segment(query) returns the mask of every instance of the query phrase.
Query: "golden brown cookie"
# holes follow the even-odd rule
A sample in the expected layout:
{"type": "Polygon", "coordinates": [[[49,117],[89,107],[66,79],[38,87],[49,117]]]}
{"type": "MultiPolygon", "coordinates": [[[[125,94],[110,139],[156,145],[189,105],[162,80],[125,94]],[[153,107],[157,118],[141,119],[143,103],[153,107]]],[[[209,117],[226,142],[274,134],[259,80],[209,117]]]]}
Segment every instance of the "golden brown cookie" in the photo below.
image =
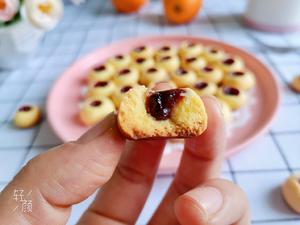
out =
{"type": "Polygon", "coordinates": [[[300,75],[298,76],[296,76],[293,80],[290,85],[293,90],[298,93],[300,93],[300,75]]]}
{"type": "Polygon", "coordinates": [[[108,62],[110,64],[114,67],[116,71],[129,67],[131,65],[132,61],[131,57],[128,55],[124,55],[118,54],[120,55],[117,55],[109,59],[108,62]]]}
{"type": "Polygon", "coordinates": [[[285,182],[282,187],[282,191],[284,198],[287,203],[295,212],[300,213],[300,174],[294,174],[296,175],[291,175],[285,182]]]}
{"type": "Polygon", "coordinates": [[[118,113],[118,124],[121,131],[127,138],[136,140],[139,139],[170,137],[174,138],[183,137],[198,136],[202,134],[207,127],[207,117],[204,104],[201,99],[192,89],[186,88],[176,89],[154,92],[148,89],[144,86],[137,86],[126,93],[121,103],[118,113]]]}
{"type": "Polygon", "coordinates": [[[140,82],[143,84],[148,85],[153,82],[160,82],[165,81],[169,79],[169,77],[166,71],[160,67],[154,66],[143,71],[140,78],[140,82]]]}
{"type": "Polygon", "coordinates": [[[228,73],[225,75],[222,83],[226,86],[230,86],[238,88],[242,90],[248,90],[254,87],[255,85],[255,77],[253,73],[247,70],[241,70],[239,71],[235,71],[228,73]]]}
{"type": "Polygon", "coordinates": [[[184,69],[182,68],[180,68],[175,71],[171,73],[171,78],[178,87],[187,87],[192,85],[196,82],[197,78],[195,73],[193,71],[184,69]]]}
{"type": "Polygon", "coordinates": [[[244,93],[245,92],[234,87],[229,87],[225,86],[220,88],[219,89],[217,93],[217,97],[225,102],[229,105],[232,110],[234,110],[238,109],[246,104],[247,98],[246,94],[244,93]]]}
{"type": "Polygon", "coordinates": [[[154,51],[151,47],[143,45],[141,46],[139,46],[134,49],[131,53],[131,54],[134,59],[139,58],[149,58],[153,57],[154,53],[154,51]]]}
{"type": "Polygon", "coordinates": [[[19,128],[29,128],[34,126],[39,123],[39,122],[41,118],[41,112],[39,108],[39,107],[32,105],[26,105],[21,107],[20,107],[15,114],[13,121],[15,126],[19,128]]]}
{"type": "Polygon", "coordinates": [[[207,82],[200,80],[198,80],[191,88],[200,96],[211,95],[215,95],[218,89],[217,85],[215,83],[207,82]]]}
{"type": "Polygon", "coordinates": [[[119,108],[121,102],[126,92],[127,92],[136,85],[123,85],[125,86],[120,86],[117,88],[115,90],[112,96],[111,95],[111,99],[112,99],[114,103],[116,108],[119,108]]]}
{"type": "Polygon", "coordinates": [[[100,96],[98,97],[105,96],[109,96],[114,92],[115,88],[116,88],[114,83],[111,81],[99,81],[94,83],[88,86],[87,96],[90,97],[94,96],[95,97],[100,96]]]}
{"type": "Polygon", "coordinates": [[[105,97],[92,97],[85,100],[80,110],[79,116],[82,123],[86,125],[93,125],[99,122],[107,116],[107,115],[115,110],[114,104],[113,103],[109,98],[105,97]]]}
{"type": "Polygon", "coordinates": [[[200,68],[197,70],[195,70],[196,73],[198,78],[203,80],[207,82],[212,82],[217,84],[221,82],[223,78],[223,71],[217,67],[215,66],[206,66],[202,68],[200,68]]]}
{"type": "Polygon", "coordinates": [[[134,67],[127,67],[129,68],[122,69],[118,71],[114,78],[114,82],[115,82],[117,86],[131,85],[135,85],[138,82],[139,78],[139,74],[138,70],[134,67]]]}
{"type": "Polygon", "coordinates": [[[93,83],[97,81],[106,81],[112,78],[115,73],[115,71],[114,67],[110,64],[106,63],[96,67],[91,70],[88,75],[88,82],[89,84],[93,83]]]}
{"type": "Polygon", "coordinates": [[[188,42],[184,42],[180,45],[179,49],[179,53],[180,57],[185,58],[191,58],[195,57],[196,58],[202,54],[204,48],[201,44],[197,43],[188,42]]]}
{"type": "Polygon", "coordinates": [[[170,73],[178,69],[180,65],[180,61],[178,57],[176,56],[172,56],[168,55],[170,56],[164,56],[157,59],[157,66],[162,68],[166,70],[166,71],[170,73]]]}

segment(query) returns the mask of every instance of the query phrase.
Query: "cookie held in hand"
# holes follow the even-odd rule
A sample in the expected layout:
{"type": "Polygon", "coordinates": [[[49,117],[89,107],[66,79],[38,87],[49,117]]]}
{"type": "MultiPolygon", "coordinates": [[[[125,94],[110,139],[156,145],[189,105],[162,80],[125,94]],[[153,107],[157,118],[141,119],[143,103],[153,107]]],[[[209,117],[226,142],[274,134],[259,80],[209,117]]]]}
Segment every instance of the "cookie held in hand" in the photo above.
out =
{"type": "Polygon", "coordinates": [[[137,139],[158,138],[168,137],[169,138],[200,136],[207,128],[207,116],[204,104],[201,99],[192,89],[186,88],[174,89],[159,91],[154,91],[143,86],[137,86],[126,93],[120,105],[118,116],[118,124],[121,131],[127,138],[137,140],[137,139]]]}

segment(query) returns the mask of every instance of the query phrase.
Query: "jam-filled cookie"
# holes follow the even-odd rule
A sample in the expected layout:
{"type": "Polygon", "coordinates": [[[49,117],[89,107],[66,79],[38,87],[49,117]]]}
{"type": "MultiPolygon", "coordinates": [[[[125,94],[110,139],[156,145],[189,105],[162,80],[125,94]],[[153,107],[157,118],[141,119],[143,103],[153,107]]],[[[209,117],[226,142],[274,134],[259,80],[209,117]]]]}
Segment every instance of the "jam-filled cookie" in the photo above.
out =
{"type": "Polygon", "coordinates": [[[224,101],[220,99],[218,99],[219,103],[220,103],[221,109],[224,119],[225,122],[227,122],[225,123],[230,122],[231,118],[232,114],[231,116],[232,112],[230,106],[224,101]]]}
{"type": "Polygon", "coordinates": [[[219,63],[219,64],[221,68],[226,73],[228,73],[234,71],[244,70],[244,63],[242,59],[238,57],[227,57],[227,58],[220,62],[219,63]]]}
{"type": "Polygon", "coordinates": [[[164,56],[157,59],[157,66],[162,68],[166,70],[166,71],[170,73],[174,71],[179,68],[180,64],[180,61],[178,57],[177,56],[173,56],[167,55],[169,56],[164,56]]]}
{"type": "Polygon", "coordinates": [[[204,66],[206,67],[199,68],[199,69],[195,71],[199,79],[201,79],[207,82],[209,82],[218,83],[222,81],[223,77],[223,71],[217,67],[211,66],[204,66]]]}
{"type": "Polygon", "coordinates": [[[153,66],[143,71],[140,78],[140,82],[143,84],[148,85],[153,82],[160,82],[165,81],[169,79],[169,77],[166,71],[163,69],[162,68],[153,66]]]}
{"type": "Polygon", "coordinates": [[[39,107],[32,105],[26,105],[21,107],[20,107],[15,114],[13,121],[15,126],[19,128],[29,128],[34,126],[39,123],[39,122],[41,118],[41,112],[39,108],[39,107]]]}
{"type": "Polygon", "coordinates": [[[99,122],[104,118],[110,113],[114,111],[115,109],[113,102],[108,98],[106,97],[92,97],[85,100],[80,110],[79,117],[83,124],[88,125],[93,125],[99,122]]]}
{"type": "Polygon", "coordinates": [[[245,70],[239,70],[241,71],[236,71],[230,72],[226,75],[224,77],[223,81],[223,85],[228,86],[236,87],[243,90],[248,90],[254,87],[255,85],[255,77],[252,72],[245,70]]]}
{"type": "Polygon", "coordinates": [[[129,68],[125,68],[118,71],[114,78],[114,82],[118,85],[132,85],[137,83],[139,79],[139,74],[138,70],[134,67],[127,67],[129,68]]]}
{"type": "Polygon", "coordinates": [[[190,69],[196,71],[206,66],[206,60],[202,57],[190,57],[182,59],[182,64],[184,68],[190,69]]]}
{"type": "Polygon", "coordinates": [[[149,68],[154,66],[155,64],[154,60],[151,58],[147,58],[139,57],[134,60],[134,64],[135,68],[136,68],[141,72],[149,68]]]}
{"type": "Polygon", "coordinates": [[[282,187],[282,191],[284,198],[287,203],[295,212],[300,213],[300,174],[294,174],[296,175],[291,175],[285,182],[282,187]]]}
{"type": "Polygon", "coordinates": [[[111,65],[116,69],[114,70],[119,70],[129,67],[131,65],[132,61],[131,57],[128,55],[123,55],[119,54],[121,55],[117,55],[113,57],[108,60],[111,65]]]}
{"type": "Polygon", "coordinates": [[[155,56],[156,58],[160,58],[166,56],[173,56],[177,55],[177,48],[173,46],[170,46],[166,45],[161,47],[156,51],[155,56]]]}
{"type": "Polygon", "coordinates": [[[223,50],[212,47],[208,47],[204,49],[203,54],[203,55],[209,63],[213,63],[217,62],[222,61],[226,58],[226,54],[223,50]]]}
{"type": "Polygon", "coordinates": [[[204,48],[203,47],[201,44],[189,42],[184,42],[180,45],[179,52],[180,57],[184,58],[188,58],[197,57],[202,54],[204,48]]]}
{"type": "Polygon", "coordinates": [[[217,91],[218,88],[216,84],[215,83],[207,82],[199,80],[190,88],[193,88],[196,93],[201,96],[208,95],[215,95],[217,91]]]}
{"type": "Polygon", "coordinates": [[[108,64],[103,64],[99,66],[96,67],[89,72],[88,77],[88,83],[93,83],[97,81],[104,81],[108,80],[112,78],[115,72],[115,71],[114,67],[110,64],[106,63],[108,64]]]}
{"type": "Polygon", "coordinates": [[[298,93],[300,93],[300,75],[298,76],[296,76],[293,80],[290,85],[293,90],[298,93]]]}
{"type": "Polygon", "coordinates": [[[245,105],[247,100],[247,96],[246,95],[243,91],[233,87],[224,86],[224,87],[219,88],[219,89],[217,92],[217,97],[225,102],[229,105],[232,110],[235,110],[245,105]]]}
{"type": "Polygon", "coordinates": [[[183,137],[198,136],[202,134],[207,127],[207,116],[204,105],[201,99],[193,90],[188,88],[174,89],[154,92],[143,86],[138,86],[127,92],[122,101],[118,113],[118,124],[121,131],[127,138],[134,139],[156,138],[165,137],[183,137]]]}
{"type": "Polygon", "coordinates": [[[139,46],[134,49],[131,53],[131,54],[134,59],[139,58],[149,58],[153,57],[154,53],[154,50],[150,47],[146,46],[142,45],[144,46],[139,46]]]}
{"type": "Polygon", "coordinates": [[[111,81],[99,81],[94,83],[90,85],[89,85],[88,89],[87,96],[91,97],[93,96],[97,97],[98,96],[109,96],[114,92],[115,88],[115,84],[111,81]]]}
{"type": "Polygon", "coordinates": [[[194,83],[195,83],[197,79],[196,75],[193,71],[184,69],[182,68],[180,68],[171,73],[171,78],[175,83],[178,87],[186,87],[190,86],[194,83]]]}
{"type": "Polygon", "coordinates": [[[116,89],[115,90],[112,96],[111,97],[111,98],[113,101],[117,109],[118,108],[119,108],[121,102],[126,92],[127,92],[135,86],[136,85],[127,85],[123,86],[120,86],[116,89]]]}

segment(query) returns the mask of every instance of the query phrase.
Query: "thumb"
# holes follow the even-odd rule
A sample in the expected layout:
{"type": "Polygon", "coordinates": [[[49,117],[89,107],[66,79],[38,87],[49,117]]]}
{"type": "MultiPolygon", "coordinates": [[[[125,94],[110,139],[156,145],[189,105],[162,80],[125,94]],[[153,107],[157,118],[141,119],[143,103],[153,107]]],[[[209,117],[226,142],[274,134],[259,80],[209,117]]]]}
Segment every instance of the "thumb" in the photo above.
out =
{"type": "Polygon", "coordinates": [[[3,191],[0,196],[0,224],[62,224],[66,224],[70,211],[70,206],[82,201],[104,184],[111,176],[118,162],[125,144],[125,139],[122,138],[117,129],[115,115],[111,114],[105,120],[82,136],[78,141],[65,144],[50,150],[32,159],[3,191]],[[21,203],[25,203],[23,199],[31,200],[32,212],[28,211],[24,212],[21,203]],[[25,196],[20,197],[22,191],[25,196]],[[20,195],[16,196],[17,192],[20,195]]]}

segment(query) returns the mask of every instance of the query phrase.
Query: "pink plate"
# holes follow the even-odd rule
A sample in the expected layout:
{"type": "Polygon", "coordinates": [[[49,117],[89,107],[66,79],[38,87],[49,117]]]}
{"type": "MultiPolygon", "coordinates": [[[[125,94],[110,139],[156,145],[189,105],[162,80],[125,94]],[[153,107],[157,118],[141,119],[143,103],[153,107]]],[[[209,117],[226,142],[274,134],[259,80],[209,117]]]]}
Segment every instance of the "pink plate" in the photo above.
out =
{"type": "MultiPolygon", "coordinates": [[[[248,108],[236,115],[237,118],[244,118],[235,126],[233,126],[230,132],[235,134],[228,137],[227,156],[243,148],[266,130],[278,108],[280,96],[278,86],[269,69],[256,58],[250,54],[240,49],[218,41],[188,36],[159,36],[155,37],[137,38],[119,42],[97,50],[89,54],[76,62],[68,69],[64,73],[56,82],[50,91],[47,102],[47,113],[50,124],[56,134],[65,142],[75,140],[89,128],[84,126],[78,121],[78,104],[81,98],[81,91],[84,79],[88,71],[113,55],[127,53],[135,47],[142,45],[146,45],[155,47],[167,44],[170,45],[177,45],[183,41],[197,42],[223,49],[229,53],[242,57],[249,69],[253,71],[256,76],[257,82],[256,88],[250,96],[253,96],[248,108]]],[[[160,174],[173,173],[176,168],[182,152],[178,149],[181,145],[173,144],[171,153],[166,153],[162,161],[160,169],[160,174]]]]}

